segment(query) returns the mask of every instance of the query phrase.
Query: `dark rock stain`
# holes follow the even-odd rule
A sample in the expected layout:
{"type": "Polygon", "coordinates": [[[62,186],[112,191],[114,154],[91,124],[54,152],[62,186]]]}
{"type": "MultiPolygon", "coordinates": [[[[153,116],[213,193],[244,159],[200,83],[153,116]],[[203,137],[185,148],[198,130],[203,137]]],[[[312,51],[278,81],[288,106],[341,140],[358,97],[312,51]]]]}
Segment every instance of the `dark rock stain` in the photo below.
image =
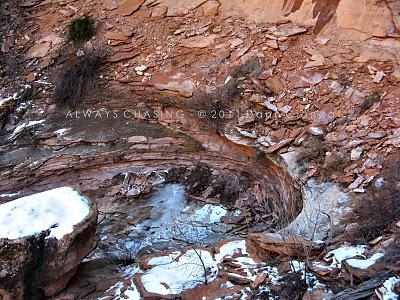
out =
{"type": "MultiPolygon", "coordinates": [[[[313,0],[312,3],[315,4],[313,11],[313,17],[318,17],[316,24],[314,28],[314,33],[316,34],[320,33],[327,23],[332,19],[336,12],[338,6],[341,0],[313,0]]],[[[284,0],[283,10],[287,10],[290,9],[288,13],[285,14],[286,16],[299,10],[303,4],[304,0],[284,0]]]]}

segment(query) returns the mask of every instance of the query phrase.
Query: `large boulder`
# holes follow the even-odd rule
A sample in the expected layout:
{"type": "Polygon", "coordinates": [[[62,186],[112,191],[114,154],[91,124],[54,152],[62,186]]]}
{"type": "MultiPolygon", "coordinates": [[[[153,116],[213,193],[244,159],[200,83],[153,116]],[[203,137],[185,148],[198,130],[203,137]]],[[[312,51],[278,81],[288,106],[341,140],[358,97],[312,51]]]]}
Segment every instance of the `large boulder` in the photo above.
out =
{"type": "Polygon", "coordinates": [[[11,300],[25,299],[34,300],[53,296],[64,288],[85,256],[89,254],[95,246],[96,240],[97,210],[94,204],[69,187],[63,187],[22,198],[0,205],[0,299],[11,300]]]}
{"type": "Polygon", "coordinates": [[[307,254],[319,254],[322,248],[323,244],[307,240],[300,236],[297,236],[284,233],[277,233],[264,232],[260,233],[249,233],[248,238],[249,243],[253,246],[255,252],[261,252],[258,250],[264,250],[268,253],[276,253],[280,255],[283,255],[295,257],[303,257],[307,254]]]}
{"type": "Polygon", "coordinates": [[[348,259],[343,261],[342,268],[348,272],[344,274],[344,278],[349,281],[353,280],[354,281],[364,281],[374,277],[380,274],[384,270],[384,266],[383,261],[384,254],[380,253],[375,253],[377,254],[372,255],[369,259],[355,258],[348,259]]]}

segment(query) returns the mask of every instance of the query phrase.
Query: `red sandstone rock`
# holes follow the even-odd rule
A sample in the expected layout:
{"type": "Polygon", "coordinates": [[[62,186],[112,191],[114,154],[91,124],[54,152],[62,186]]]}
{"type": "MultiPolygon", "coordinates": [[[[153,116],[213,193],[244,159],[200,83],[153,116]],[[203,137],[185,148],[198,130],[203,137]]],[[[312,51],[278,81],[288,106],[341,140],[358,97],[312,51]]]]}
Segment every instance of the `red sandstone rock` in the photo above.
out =
{"type": "Polygon", "coordinates": [[[49,34],[51,35],[46,36],[41,39],[27,52],[26,57],[27,59],[38,58],[42,58],[46,56],[51,48],[56,46],[61,43],[61,38],[54,34],[49,34]]]}
{"type": "Polygon", "coordinates": [[[124,32],[107,32],[105,36],[106,38],[110,40],[127,41],[129,38],[129,34],[128,34],[124,32]]]}
{"type": "Polygon", "coordinates": [[[117,12],[122,16],[128,16],[139,9],[144,2],[144,0],[125,0],[125,1],[119,4],[118,7],[117,12]]]}
{"type": "Polygon", "coordinates": [[[343,262],[342,268],[349,273],[344,277],[349,280],[363,281],[376,276],[382,272],[384,268],[384,266],[382,262],[383,258],[383,254],[379,253],[374,255],[369,259],[357,259],[355,258],[347,260],[343,262]],[[373,258],[376,257],[376,259],[373,258]]]}
{"type": "Polygon", "coordinates": [[[306,248],[310,250],[311,252],[318,253],[322,246],[323,245],[317,243],[306,240],[300,236],[295,236],[283,234],[275,233],[269,233],[266,232],[262,233],[250,233],[248,238],[250,242],[265,250],[283,255],[287,255],[297,257],[302,257],[304,254],[304,249],[306,248]]]}
{"type": "Polygon", "coordinates": [[[211,35],[207,36],[197,36],[191,37],[182,41],[181,44],[181,46],[191,48],[206,48],[211,45],[214,41],[216,39],[217,35],[211,35]]]}
{"type": "Polygon", "coordinates": [[[306,87],[313,86],[321,82],[324,78],[327,72],[326,71],[312,70],[303,70],[289,75],[288,79],[294,86],[296,88],[306,87]]]}
{"type": "Polygon", "coordinates": [[[112,62],[117,62],[129,59],[131,59],[139,55],[141,53],[139,52],[133,51],[131,52],[118,52],[113,55],[110,58],[109,56],[109,61],[112,62]]]}
{"type": "Polygon", "coordinates": [[[220,5],[220,4],[218,1],[214,0],[209,0],[203,4],[197,9],[196,14],[198,16],[214,16],[218,15],[218,9],[220,5]]]}
{"type": "Polygon", "coordinates": [[[265,81],[266,86],[274,93],[277,94],[281,93],[285,88],[285,86],[282,80],[276,76],[272,76],[265,81]]]}
{"type": "Polygon", "coordinates": [[[38,299],[45,296],[50,297],[55,295],[63,289],[76,271],[83,258],[91,252],[96,242],[97,211],[96,206],[92,204],[88,215],[81,222],[74,226],[74,232],[64,235],[62,239],[46,238],[48,232],[44,231],[38,235],[10,240],[8,239],[0,239],[0,265],[2,272],[0,272],[0,298],[17,300],[30,299],[38,299]]]}
{"type": "Polygon", "coordinates": [[[155,74],[154,74],[150,80],[148,81],[148,85],[153,86],[158,90],[166,90],[171,91],[178,92],[181,96],[188,97],[192,96],[194,89],[194,83],[190,78],[186,78],[183,73],[173,71],[168,72],[155,74]]]}
{"type": "Polygon", "coordinates": [[[267,153],[274,153],[276,151],[289,144],[295,139],[293,138],[288,138],[290,139],[286,139],[274,145],[269,147],[266,152],[267,153]]]}

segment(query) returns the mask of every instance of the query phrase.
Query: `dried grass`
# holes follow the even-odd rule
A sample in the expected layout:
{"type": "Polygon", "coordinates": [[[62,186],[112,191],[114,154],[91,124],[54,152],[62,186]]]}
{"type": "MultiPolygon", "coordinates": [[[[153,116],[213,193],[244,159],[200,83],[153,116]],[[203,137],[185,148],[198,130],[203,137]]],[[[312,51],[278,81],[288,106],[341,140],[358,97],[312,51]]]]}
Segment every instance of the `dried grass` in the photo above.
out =
{"type": "Polygon", "coordinates": [[[332,179],[333,175],[334,175],[338,176],[343,175],[345,167],[346,168],[347,167],[351,164],[351,160],[347,157],[343,155],[337,154],[333,154],[325,159],[324,163],[322,166],[320,173],[320,179],[324,181],[327,181],[332,179]]]}
{"type": "Polygon", "coordinates": [[[87,91],[94,88],[98,78],[98,73],[105,60],[105,51],[99,50],[95,50],[86,54],[80,58],[74,58],[64,65],[58,76],[54,96],[57,105],[62,106],[76,106],[87,91]]]}
{"type": "Polygon", "coordinates": [[[381,174],[383,181],[373,182],[370,187],[368,192],[358,197],[354,210],[354,214],[348,220],[349,223],[358,223],[357,231],[349,233],[349,237],[354,243],[367,242],[390,231],[392,224],[400,220],[400,187],[398,181],[400,173],[400,160],[399,153],[387,157],[387,161],[381,174]]]}
{"type": "Polygon", "coordinates": [[[322,163],[325,157],[325,154],[327,150],[327,148],[323,143],[321,139],[314,136],[311,136],[308,140],[304,141],[303,144],[305,148],[303,151],[301,151],[296,160],[297,164],[304,165],[310,163],[322,163]]]}

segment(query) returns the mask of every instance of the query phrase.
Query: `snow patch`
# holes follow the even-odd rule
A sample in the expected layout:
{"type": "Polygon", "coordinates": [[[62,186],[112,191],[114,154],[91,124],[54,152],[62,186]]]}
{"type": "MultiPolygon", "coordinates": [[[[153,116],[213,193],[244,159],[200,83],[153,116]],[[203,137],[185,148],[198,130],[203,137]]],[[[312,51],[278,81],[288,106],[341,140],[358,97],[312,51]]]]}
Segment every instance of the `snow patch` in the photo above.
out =
{"type": "Polygon", "coordinates": [[[176,251],[173,252],[169,254],[170,255],[164,256],[154,257],[148,260],[147,263],[150,265],[158,265],[169,264],[173,262],[180,254],[182,252],[176,251]]]}
{"type": "Polygon", "coordinates": [[[48,238],[55,238],[60,239],[65,235],[72,232],[75,225],[82,221],[89,213],[89,204],[88,200],[70,187],[63,187],[51,190],[14,200],[4,204],[0,205],[0,238],[16,239],[16,238],[34,235],[49,229],[50,231],[48,238]]]}
{"type": "Polygon", "coordinates": [[[324,259],[328,261],[332,260],[331,265],[331,267],[336,267],[340,268],[341,266],[341,262],[347,259],[352,258],[356,256],[360,256],[365,257],[364,254],[367,248],[367,246],[363,245],[359,245],[355,246],[344,246],[331,251],[326,255],[324,259]]]}
{"type": "Polygon", "coordinates": [[[148,292],[164,295],[174,294],[178,294],[187,289],[193,288],[204,282],[204,269],[202,265],[204,263],[208,270],[206,275],[209,282],[215,279],[217,272],[217,265],[210,252],[198,249],[196,250],[189,250],[187,251],[175,261],[171,261],[170,263],[156,266],[151,269],[141,276],[141,280],[144,287],[148,292]]]}
{"type": "Polygon", "coordinates": [[[141,299],[141,295],[140,294],[135,286],[131,286],[135,289],[131,290],[127,290],[124,292],[125,296],[126,297],[122,298],[120,299],[133,300],[139,300],[141,299]]]}
{"type": "Polygon", "coordinates": [[[300,261],[295,260],[291,260],[293,261],[290,261],[290,267],[292,272],[297,272],[301,274],[301,278],[307,283],[307,285],[314,287],[323,286],[318,280],[318,279],[315,275],[308,271],[305,267],[305,263],[300,261]]]}
{"type": "Polygon", "coordinates": [[[399,294],[398,294],[394,292],[394,288],[397,283],[400,283],[400,278],[396,277],[389,277],[383,284],[383,286],[378,289],[379,294],[381,295],[380,299],[383,300],[394,300],[399,299],[399,294]]]}
{"type": "MultiPolygon", "coordinates": [[[[187,251],[180,255],[180,252],[173,252],[162,257],[155,257],[147,261],[150,265],[154,263],[160,263],[144,273],[141,277],[141,281],[146,291],[152,293],[163,295],[175,295],[204,283],[205,269],[206,271],[207,281],[210,282],[216,278],[219,269],[227,270],[223,262],[225,256],[239,256],[233,259],[233,263],[240,266],[240,270],[245,273],[241,277],[254,280],[260,272],[267,272],[272,283],[276,284],[280,278],[277,268],[269,266],[262,262],[258,263],[251,258],[247,252],[245,240],[236,240],[225,243],[221,246],[219,252],[213,257],[210,252],[199,249],[192,249],[187,251]]],[[[225,286],[233,286],[230,282],[225,286]]],[[[234,276],[240,276],[235,273],[234,276]]]]}
{"type": "Polygon", "coordinates": [[[60,129],[53,132],[59,136],[61,136],[64,135],[68,130],[69,132],[69,128],[64,128],[60,129]]]}
{"type": "Polygon", "coordinates": [[[107,300],[111,299],[116,300],[138,300],[142,299],[140,294],[136,286],[133,281],[133,276],[141,270],[137,267],[127,267],[122,270],[124,280],[117,282],[103,293],[107,295],[96,300],[107,300]]]}
{"type": "Polygon", "coordinates": [[[346,260],[346,263],[355,268],[362,269],[367,269],[376,263],[376,261],[383,257],[385,255],[382,253],[376,253],[368,259],[363,260],[361,259],[350,259],[346,260]]]}
{"type": "Polygon", "coordinates": [[[0,197],[9,198],[11,198],[19,195],[21,193],[19,192],[15,193],[7,194],[0,194],[0,197]]]}
{"type": "Polygon", "coordinates": [[[211,224],[220,222],[221,217],[225,216],[227,214],[227,210],[223,207],[209,204],[206,204],[201,208],[195,211],[193,215],[189,218],[193,221],[197,221],[198,222],[211,224]]]}
{"type": "Polygon", "coordinates": [[[220,247],[219,252],[219,253],[215,255],[216,259],[216,260],[220,261],[221,260],[226,256],[233,256],[233,255],[241,252],[242,254],[246,255],[248,254],[246,246],[246,241],[244,240],[235,240],[237,241],[232,241],[224,244],[220,247]]]}
{"type": "Polygon", "coordinates": [[[15,128],[13,133],[12,136],[14,136],[23,130],[24,128],[33,126],[38,124],[42,124],[45,120],[39,120],[37,121],[30,121],[27,123],[26,123],[19,125],[15,128]]]}

